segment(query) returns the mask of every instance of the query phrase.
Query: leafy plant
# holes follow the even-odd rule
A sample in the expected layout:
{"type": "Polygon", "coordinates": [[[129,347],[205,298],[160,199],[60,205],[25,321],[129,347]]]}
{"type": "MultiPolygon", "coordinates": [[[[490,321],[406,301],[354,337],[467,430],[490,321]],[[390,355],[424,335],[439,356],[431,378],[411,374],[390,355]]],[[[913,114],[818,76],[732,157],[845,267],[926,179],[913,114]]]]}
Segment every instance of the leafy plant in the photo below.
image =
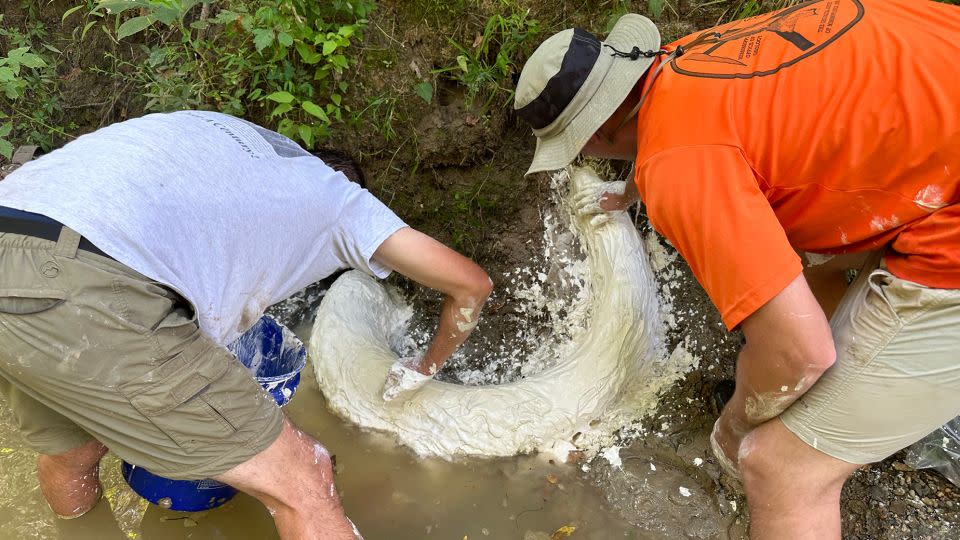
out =
{"type": "MultiPolygon", "coordinates": [[[[7,111],[0,114],[0,156],[10,159],[14,146],[14,140],[38,144],[48,150],[52,147],[54,135],[62,135],[64,130],[50,126],[52,118],[61,112],[59,86],[54,59],[49,53],[61,54],[59,50],[46,42],[47,36],[46,27],[39,21],[24,29],[4,25],[0,27],[0,39],[6,45],[7,53],[0,57],[0,110],[7,111]]],[[[4,15],[0,14],[0,23],[4,15]]]]}
{"type": "Polygon", "coordinates": [[[483,33],[478,36],[470,48],[451,40],[449,41],[460,53],[456,58],[456,64],[436,71],[436,73],[446,74],[466,87],[466,98],[469,105],[476,97],[485,94],[487,98],[483,106],[485,110],[499,96],[503,102],[509,101],[513,94],[512,76],[517,70],[517,57],[526,45],[535,42],[540,30],[539,21],[528,18],[529,11],[515,12],[506,17],[497,13],[490,16],[485,25],[483,33]]]}
{"type": "Polygon", "coordinates": [[[277,131],[310,147],[329,136],[331,126],[341,121],[350,108],[342,99],[349,87],[342,74],[352,63],[345,51],[368,24],[366,17],[374,6],[372,0],[319,2],[304,0],[241,0],[217,2],[210,0],[97,0],[96,6],[88,15],[107,21],[110,15],[116,15],[108,31],[117,41],[139,36],[145,42],[139,46],[142,55],[136,60],[115,58],[121,75],[143,89],[147,110],[160,111],[190,108],[210,108],[236,115],[259,115],[261,119],[272,123],[277,131]],[[136,8],[134,17],[126,16],[136,8]]]}
{"type": "Polygon", "coordinates": [[[251,98],[270,108],[269,117],[276,119],[278,132],[312,146],[316,140],[328,137],[330,125],[343,120],[343,112],[350,112],[350,107],[343,103],[343,96],[350,86],[341,76],[351,63],[344,52],[367,25],[366,17],[374,6],[372,2],[333,2],[327,6],[305,0],[275,0],[271,2],[260,2],[261,7],[251,13],[223,11],[218,19],[222,22],[234,21],[226,26],[226,35],[243,40],[250,39],[267,66],[263,74],[252,81],[251,98]]]}

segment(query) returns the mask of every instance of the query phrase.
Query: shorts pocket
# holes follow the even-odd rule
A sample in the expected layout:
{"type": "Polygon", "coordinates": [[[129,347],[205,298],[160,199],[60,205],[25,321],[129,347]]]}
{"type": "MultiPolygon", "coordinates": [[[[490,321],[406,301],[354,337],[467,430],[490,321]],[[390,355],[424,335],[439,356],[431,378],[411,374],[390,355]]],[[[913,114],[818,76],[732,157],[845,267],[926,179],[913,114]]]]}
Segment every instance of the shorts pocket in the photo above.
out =
{"type": "Polygon", "coordinates": [[[849,358],[862,368],[872,362],[875,357],[900,330],[903,324],[895,308],[888,297],[887,290],[891,276],[881,268],[873,271],[868,277],[864,294],[854,306],[849,318],[843,326],[834,328],[834,338],[839,361],[845,361],[844,357],[849,358]]]}
{"type": "Polygon", "coordinates": [[[180,353],[144,375],[117,388],[129,401],[133,407],[179,446],[189,453],[200,447],[229,437],[236,432],[236,427],[230,422],[206,399],[205,392],[224,375],[228,368],[227,358],[209,349],[205,349],[195,357],[180,353]]]}
{"type": "Polygon", "coordinates": [[[66,297],[65,291],[53,289],[13,289],[5,288],[0,290],[0,313],[15,315],[29,315],[46,311],[63,303],[66,297]]]}

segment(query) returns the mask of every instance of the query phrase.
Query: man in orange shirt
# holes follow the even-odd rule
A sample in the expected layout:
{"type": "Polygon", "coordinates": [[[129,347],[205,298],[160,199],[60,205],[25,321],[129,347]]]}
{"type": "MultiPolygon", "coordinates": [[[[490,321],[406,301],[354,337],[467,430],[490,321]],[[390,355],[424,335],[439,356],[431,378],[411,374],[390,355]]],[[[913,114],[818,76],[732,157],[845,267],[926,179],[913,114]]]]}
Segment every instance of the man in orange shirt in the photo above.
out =
{"type": "Polygon", "coordinates": [[[586,197],[585,211],[621,211],[642,197],[652,224],[676,246],[718,308],[728,328],[742,330],[747,340],[738,358],[736,392],[715,425],[711,441],[720,464],[744,480],[755,538],[840,538],[839,494],[844,481],[859,465],[882,460],[960,413],[960,196],[960,95],[957,77],[960,54],[960,8],[916,0],[813,0],[772,13],[702,31],[661,48],[655,25],[639,15],[624,15],[603,43],[583,29],[566,30],[547,39],[530,58],[518,82],[515,109],[534,129],[538,147],[529,173],[562,168],[579,154],[635,161],[635,181],[586,197]],[[818,261],[832,255],[877,253],[851,286],[830,322],[805,278],[799,252],[815,253],[818,261]]]}

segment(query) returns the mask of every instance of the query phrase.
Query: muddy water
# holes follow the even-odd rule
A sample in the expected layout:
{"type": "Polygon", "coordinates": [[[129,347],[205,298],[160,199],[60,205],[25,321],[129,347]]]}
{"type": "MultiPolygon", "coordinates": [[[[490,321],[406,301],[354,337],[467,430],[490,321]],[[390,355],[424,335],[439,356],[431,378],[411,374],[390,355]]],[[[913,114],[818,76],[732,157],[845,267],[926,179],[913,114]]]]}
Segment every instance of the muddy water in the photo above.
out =
{"type": "MultiPolygon", "coordinates": [[[[361,431],[328,414],[308,364],[298,393],[285,410],[296,423],[323,442],[336,455],[338,471],[337,483],[347,511],[368,540],[443,539],[509,539],[548,540],[553,532],[567,524],[577,527],[573,539],[660,538],[636,530],[603,506],[603,496],[576,466],[552,464],[544,458],[527,456],[496,460],[473,460],[457,463],[421,459],[395,444],[389,436],[361,431]]],[[[178,513],[151,506],[131,492],[119,475],[119,461],[108,454],[101,475],[105,488],[106,498],[89,514],[78,520],[57,520],[44,503],[35,478],[35,454],[26,447],[18,435],[11,414],[3,407],[0,415],[0,538],[126,539],[276,539],[271,517],[256,501],[242,494],[219,509],[200,513],[178,513]]],[[[277,480],[295,483],[295,477],[277,480]]]]}

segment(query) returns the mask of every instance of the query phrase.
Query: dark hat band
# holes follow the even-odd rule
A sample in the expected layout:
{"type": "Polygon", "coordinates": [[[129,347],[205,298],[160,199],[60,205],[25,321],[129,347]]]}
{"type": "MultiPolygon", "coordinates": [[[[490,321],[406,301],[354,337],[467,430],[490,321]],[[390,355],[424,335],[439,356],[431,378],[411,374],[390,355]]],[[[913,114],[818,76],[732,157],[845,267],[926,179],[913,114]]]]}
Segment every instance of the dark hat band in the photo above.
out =
{"type": "Polygon", "coordinates": [[[582,28],[575,28],[570,44],[563,58],[559,71],[551,77],[539,95],[533,100],[516,111],[534,129],[543,129],[552,123],[571,102],[587,78],[596,63],[601,51],[601,42],[594,36],[582,28]]]}

